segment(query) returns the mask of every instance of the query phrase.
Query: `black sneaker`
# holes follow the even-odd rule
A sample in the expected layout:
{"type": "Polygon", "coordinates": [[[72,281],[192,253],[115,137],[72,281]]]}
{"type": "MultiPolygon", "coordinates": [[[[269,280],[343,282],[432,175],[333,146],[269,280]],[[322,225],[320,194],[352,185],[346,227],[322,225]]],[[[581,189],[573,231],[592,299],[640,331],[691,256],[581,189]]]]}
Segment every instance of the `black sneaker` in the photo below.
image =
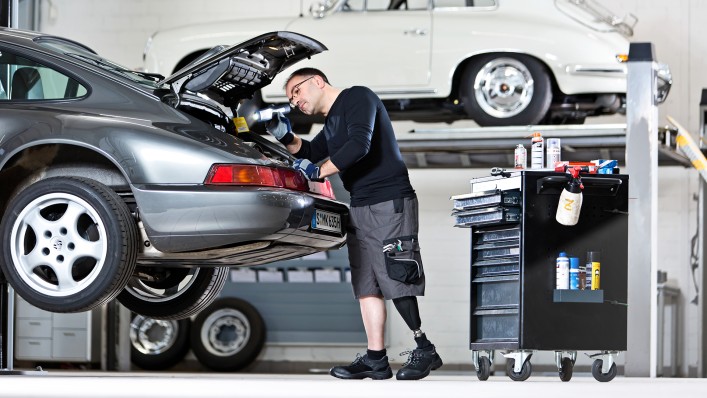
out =
{"type": "Polygon", "coordinates": [[[418,380],[428,376],[431,370],[435,370],[444,365],[433,344],[432,346],[426,349],[415,349],[411,351],[407,351],[400,354],[401,355],[409,355],[407,362],[403,366],[396,374],[396,378],[399,380],[418,380]]]}
{"type": "Polygon", "coordinates": [[[330,374],[333,376],[342,379],[361,379],[370,378],[375,380],[390,379],[393,375],[389,364],[387,355],[379,360],[373,360],[369,358],[367,354],[363,355],[357,354],[356,358],[349,366],[336,366],[330,369],[330,374]]]}

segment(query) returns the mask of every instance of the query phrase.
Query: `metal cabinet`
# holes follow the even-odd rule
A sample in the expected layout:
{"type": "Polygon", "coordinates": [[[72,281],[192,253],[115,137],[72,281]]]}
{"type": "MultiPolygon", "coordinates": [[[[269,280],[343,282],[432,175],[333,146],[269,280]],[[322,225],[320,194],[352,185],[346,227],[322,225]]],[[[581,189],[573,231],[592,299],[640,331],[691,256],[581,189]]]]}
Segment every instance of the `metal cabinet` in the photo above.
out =
{"type": "MultiPolygon", "coordinates": [[[[583,202],[579,222],[573,226],[560,225],[555,219],[559,197],[567,181],[567,176],[561,173],[528,170],[471,180],[471,194],[457,196],[454,203],[470,204],[463,209],[454,208],[458,226],[471,227],[471,254],[470,335],[469,344],[478,371],[493,362],[493,349],[509,350],[509,376],[515,380],[523,380],[530,374],[520,375],[534,350],[553,350],[558,354],[558,370],[562,372],[563,354],[571,353],[571,368],[576,358],[576,351],[599,350],[601,361],[613,364],[613,355],[627,348],[627,245],[628,223],[628,175],[583,175],[583,202]],[[560,252],[567,252],[584,263],[588,251],[601,251],[601,290],[556,290],[555,260],[560,252]],[[520,192],[518,201],[507,201],[502,193],[511,191],[520,192]],[[492,197],[497,199],[488,203],[475,198],[492,197]],[[489,356],[480,360],[479,353],[489,356]]],[[[605,373],[610,371],[601,363],[605,373]]]]}
{"type": "Polygon", "coordinates": [[[15,320],[15,358],[19,360],[91,362],[97,358],[96,347],[92,330],[101,330],[91,325],[96,322],[91,311],[79,313],[53,313],[42,310],[31,305],[17,295],[16,301],[15,320]]]}

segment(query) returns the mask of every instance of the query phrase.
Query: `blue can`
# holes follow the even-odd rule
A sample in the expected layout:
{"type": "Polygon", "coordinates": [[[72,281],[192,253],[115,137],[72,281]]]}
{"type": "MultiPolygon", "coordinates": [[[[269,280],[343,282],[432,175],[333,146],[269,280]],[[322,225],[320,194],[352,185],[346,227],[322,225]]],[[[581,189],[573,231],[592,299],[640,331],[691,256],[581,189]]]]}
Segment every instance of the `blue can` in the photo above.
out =
{"type": "Polygon", "coordinates": [[[570,257],[569,260],[570,261],[569,280],[570,290],[579,290],[580,286],[579,267],[579,258],[575,257],[570,257]]]}

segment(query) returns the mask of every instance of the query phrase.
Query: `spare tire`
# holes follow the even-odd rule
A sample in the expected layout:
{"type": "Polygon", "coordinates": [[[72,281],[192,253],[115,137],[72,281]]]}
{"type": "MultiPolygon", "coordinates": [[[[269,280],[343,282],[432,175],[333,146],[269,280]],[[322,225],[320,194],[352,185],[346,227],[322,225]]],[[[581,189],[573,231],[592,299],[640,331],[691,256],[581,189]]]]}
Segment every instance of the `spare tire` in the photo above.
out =
{"type": "Polygon", "coordinates": [[[202,365],[214,371],[237,371],[251,364],[261,351],[265,341],[266,331],[264,322],[260,314],[252,305],[245,301],[237,298],[224,298],[216,301],[198,315],[192,323],[191,336],[191,345],[193,353],[202,365]]]}

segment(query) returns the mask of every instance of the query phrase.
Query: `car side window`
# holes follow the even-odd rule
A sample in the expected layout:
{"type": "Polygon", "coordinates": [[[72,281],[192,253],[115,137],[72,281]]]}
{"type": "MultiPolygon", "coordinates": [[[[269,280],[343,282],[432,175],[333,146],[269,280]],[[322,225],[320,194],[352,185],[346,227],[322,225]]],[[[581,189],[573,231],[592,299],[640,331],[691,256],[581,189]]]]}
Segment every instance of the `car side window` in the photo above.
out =
{"type": "Polygon", "coordinates": [[[391,11],[402,10],[400,11],[411,10],[422,10],[427,9],[429,0],[367,0],[366,7],[367,11],[381,11],[386,10],[391,11]]]}
{"type": "Polygon", "coordinates": [[[21,56],[16,55],[0,48],[0,100],[51,100],[77,98],[86,95],[87,89],[75,80],[51,68],[21,56]]]}
{"type": "Polygon", "coordinates": [[[434,2],[435,8],[458,7],[494,7],[498,4],[496,0],[435,0],[434,2]]]}

